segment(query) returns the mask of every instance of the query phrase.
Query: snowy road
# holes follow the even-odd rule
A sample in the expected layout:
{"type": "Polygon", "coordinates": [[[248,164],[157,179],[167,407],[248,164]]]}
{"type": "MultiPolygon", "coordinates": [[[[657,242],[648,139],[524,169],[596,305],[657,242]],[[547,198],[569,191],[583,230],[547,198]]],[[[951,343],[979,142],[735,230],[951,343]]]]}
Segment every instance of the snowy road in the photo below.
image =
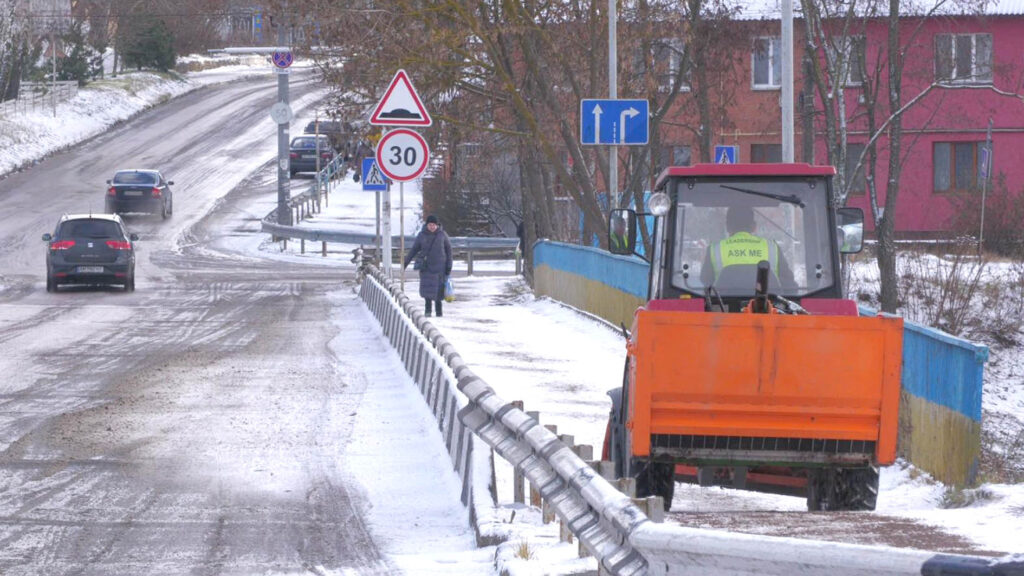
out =
{"type": "MultiPolygon", "coordinates": [[[[252,192],[240,184],[274,155],[277,138],[266,111],[276,98],[273,84],[261,79],[204,89],[165,104],[100,137],[0,182],[0,343],[0,572],[4,574],[431,574],[487,574],[487,551],[476,551],[454,477],[432,432],[425,406],[405,402],[407,377],[373,321],[345,284],[355,273],[351,267],[312,266],[260,259],[256,254],[221,249],[215,240],[252,225],[252,192]],[[52,295],[44,291],[45,246],[39,239],[62,213],[102,209],[104,182],[119,167],[157,167],[176,183],[174,218],[129,218],[129,229],[141,235],[136,292],[71,288],[52,295]],[[415,457],[419,477],[397,482],[398,467],[380,455],[415,457]],[[381,423],[401,419],[403,434],[389,437],[381,423]]],[[[292,81],[292,105],[299,112],[324,94],[320,88],[300,76],[292,81]]]]}

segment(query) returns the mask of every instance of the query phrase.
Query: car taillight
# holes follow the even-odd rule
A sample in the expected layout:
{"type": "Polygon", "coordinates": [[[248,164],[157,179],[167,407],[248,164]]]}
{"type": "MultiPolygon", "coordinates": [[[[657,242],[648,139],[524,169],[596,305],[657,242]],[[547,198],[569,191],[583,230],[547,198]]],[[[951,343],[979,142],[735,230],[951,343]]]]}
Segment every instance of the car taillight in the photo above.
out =
{"type": "Polygon", "coordinates": [[[161,196],[161,192],[160,188],[158,188],[154,187],[153,189],[152,187],[152,196],[155,197],[159,197],[161,196]]]}
{"type": "Polygon", "coordinates": [[[116,188],[112,186],[108,189],[107,194],[109,196],[116,196],[116,188]]]}
{"type": "Polygon", "coordinates": [[[321,153],[321,157],[327,159],[331,158],[332,154],[329,152],[323,152],[325,153],[321,153]]]}
{"type": "Polygon", "coordinates": [[[50,250],[67,250],[75,246],[75,241],[71,240],[65,240],[63,241],[55,241],[50,244],[50,250]]]}
{"type": "Polygon", "coordinates": [[[289,155],[291,159],[295,159],[299,157],[298,153],[292,152],[289,155]]]}
{"type": "Polygon", "coordinates": [[[111,240],[106,241],[106,245],[110,248],[114,250],[131,250],[132,248],[130,242],[111,240]]]}

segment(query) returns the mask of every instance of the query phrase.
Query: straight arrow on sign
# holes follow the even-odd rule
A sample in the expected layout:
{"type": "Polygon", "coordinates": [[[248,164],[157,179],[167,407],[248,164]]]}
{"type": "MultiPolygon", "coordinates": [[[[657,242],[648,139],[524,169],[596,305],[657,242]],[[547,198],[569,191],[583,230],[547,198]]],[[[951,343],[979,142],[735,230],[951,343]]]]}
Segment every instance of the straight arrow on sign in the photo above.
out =
{"type": "Polygon", "coordinates": [[[600,120],[603,112],[601,108],[600,104],[596,104],[593,110],[593,114],[595,119],[595,136],[594,140],[597,144],[601,142],[600,133],[601,122],[600,120]]]}

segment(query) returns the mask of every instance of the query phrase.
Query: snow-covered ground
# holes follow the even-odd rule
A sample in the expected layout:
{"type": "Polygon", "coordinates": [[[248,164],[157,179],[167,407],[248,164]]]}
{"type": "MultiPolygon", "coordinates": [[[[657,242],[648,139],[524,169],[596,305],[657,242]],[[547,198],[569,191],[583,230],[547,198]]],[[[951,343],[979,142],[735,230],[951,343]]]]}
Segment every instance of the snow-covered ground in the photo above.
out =
{"type": "Polygon", "coordinates": [[[263,57],[246,57],[243,63],[181,75],[150,72],[129,72],[95,81],[79,90],[76,98],[57,104],[56,117],[51,108],[46,107],[31,111],[0,115],[0,176],[44,158],[48,155],[102,133],[115,124],[155,105],[205,86],[251,76],[272,75],[272,70],[263,57]]]}

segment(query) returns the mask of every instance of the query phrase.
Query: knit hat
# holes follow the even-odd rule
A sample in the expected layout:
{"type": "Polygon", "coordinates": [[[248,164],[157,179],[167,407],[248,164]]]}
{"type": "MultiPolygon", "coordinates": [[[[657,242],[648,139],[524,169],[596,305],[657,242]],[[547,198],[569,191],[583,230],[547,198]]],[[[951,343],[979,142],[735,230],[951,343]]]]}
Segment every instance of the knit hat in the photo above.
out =
{"type": "Polygon", "coordinates": [[[426,220],[427,225],[428,224],[432,223],[436,224],[439,224],[438,218],[434,215],[429,215],[426,220]]]}

